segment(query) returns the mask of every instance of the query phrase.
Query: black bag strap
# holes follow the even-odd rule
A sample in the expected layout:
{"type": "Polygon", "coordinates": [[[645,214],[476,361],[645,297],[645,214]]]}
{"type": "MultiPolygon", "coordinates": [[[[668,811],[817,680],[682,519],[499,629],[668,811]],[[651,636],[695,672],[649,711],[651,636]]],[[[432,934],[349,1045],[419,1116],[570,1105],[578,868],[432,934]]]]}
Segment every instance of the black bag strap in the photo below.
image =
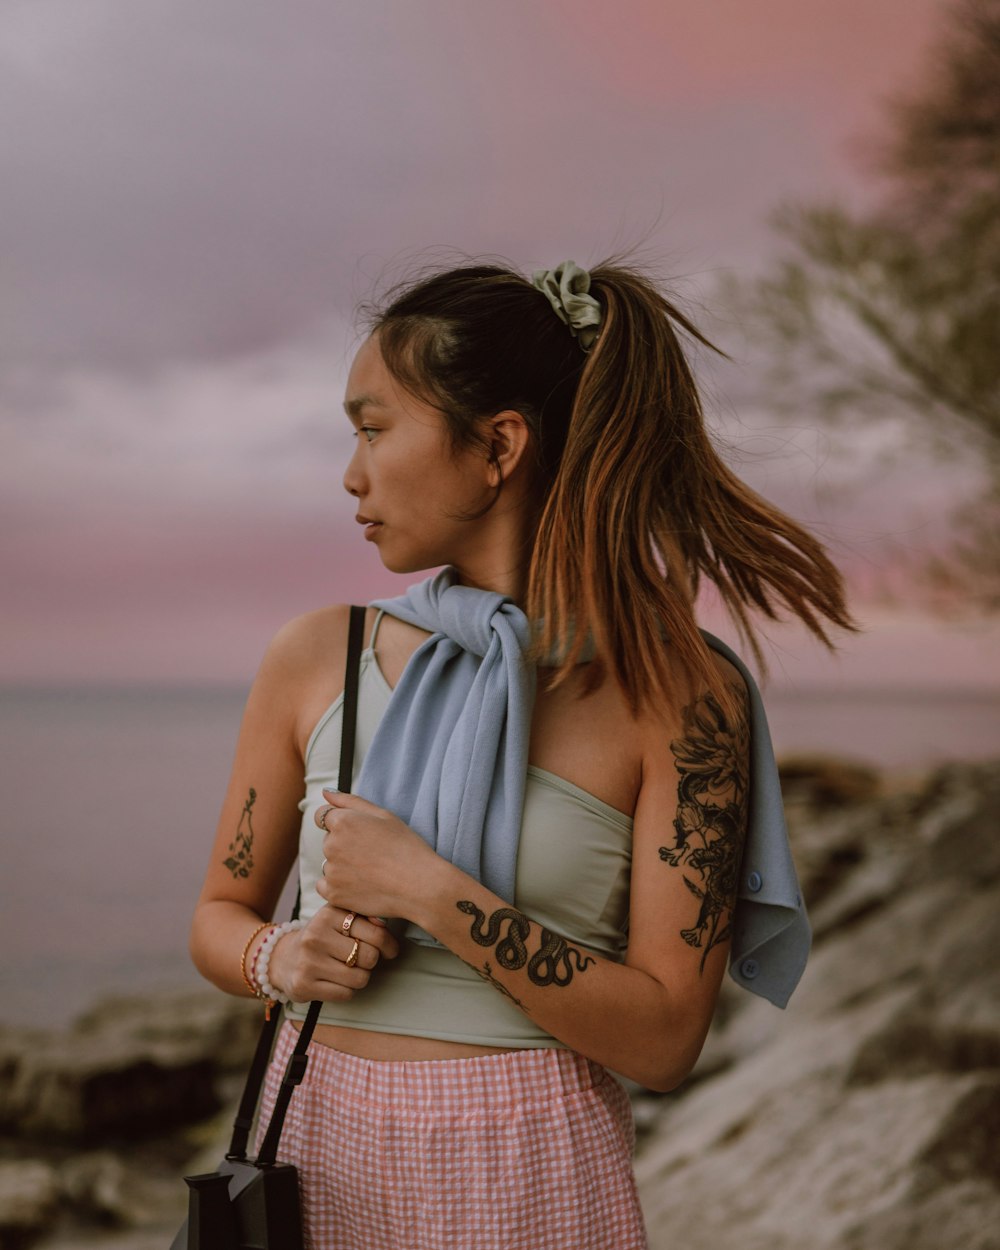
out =
{"type": "MultiPolygon", "coordinates": [[[[365,615],[365,606],[351,605],[343,704],[338,787],[341,792],[351,792],[356,732],[359,674],[365,615]]],[[[287,1109],[293,1092],[304,1076],[308,1061],[307,1049],[322,1007],[322,1001],[313,1001],[310,1006],[293,1052],[289,1059],[268,1128],[256,1161],[258,1166],[269,1166],[274,1163],[287,1109]]],[[[235,1120],[227,1158],[244,1160],[255,1111],[263,1084],[281,1013],[276,1011],[263,1025],[235,1120]]],[[[300,893],[292,917],[297,918],[301,899],[300,893]]]]}

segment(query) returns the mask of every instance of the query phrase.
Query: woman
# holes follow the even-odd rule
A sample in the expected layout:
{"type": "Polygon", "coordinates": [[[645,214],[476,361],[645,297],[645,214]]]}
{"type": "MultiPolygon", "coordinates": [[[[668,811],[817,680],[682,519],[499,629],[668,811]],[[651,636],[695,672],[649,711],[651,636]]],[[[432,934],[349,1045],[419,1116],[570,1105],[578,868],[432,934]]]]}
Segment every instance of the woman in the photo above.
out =
{"type": "Polygon", "coordinates": [[[803,968],[809,935],[787,849],[765,720],[752,677],[726,646],[698,629],[692,605],[700,576],[711,579],[756,651],[746,608],[797,615],[829,646],[823,621],[850,629],[839,575],[812,536],[737,480],[713,451],[675,326],[708,342],[640,273],[612,261],[587,273],[570,262],[528,280],[500,266],[468,266],[425,278],[369,313],[369,335],[352,363],[344,407],[359,440],[343,481],[386,568],[401,574],[443,570],[367,610],[353,793],[335,792],[349,608],[335,605],[292,621],[273,640],[253,686],[191,943],[198,969],[223,990],[289,1002],[263,1098],[263,1121],[309,1000],[324,1000],[306,1078],[293,1097],[280,1155],[299,1167],[309,1244],[318,1247],[629,1249],[646,1245],[631,1169],[634,1132],[626,1093],[606,1067],[655,1090],[671,1090],[688,1075],[703,1045],[729,955],[737,981],[783,1005],[803,968]],[[269,921],[296,855],[303,897],[300,927],[269,921]]]}

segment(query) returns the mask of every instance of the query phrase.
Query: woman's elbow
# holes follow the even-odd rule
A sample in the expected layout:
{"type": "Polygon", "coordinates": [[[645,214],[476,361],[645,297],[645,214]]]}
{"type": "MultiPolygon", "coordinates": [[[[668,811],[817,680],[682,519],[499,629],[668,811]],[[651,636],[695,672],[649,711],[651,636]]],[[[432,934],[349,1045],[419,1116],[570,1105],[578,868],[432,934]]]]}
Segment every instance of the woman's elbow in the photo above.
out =
{"type": "Polygon", "coordinates": [[[672,1038],[669,1027],[656,1031],[655,1040],[649,1039],[639,1053],[633,1053],[624,1067],[617,1069],[622,1074],[647,1089],[661,1093],[668,1093],[680,1086],[688,1078],[695,1066],[702,1051],[708,1029],[700,1027],[686,1039],[675,1034],[672,1038]]]}
{"type": "Polygon", "coordinates": [[[203,976],[207,977],[206,945],[204,931],[203,918],[200,914],[200,907],[195,910],[189,927],[188,942],[188,952],[192,963],[197,971],[203,976]]]}
{"type": "Polygon", "coordinates": [[[694,1068],[695,1060],[681,1063],[665,1055],[669,1062],[647,1062],[636,1066],[633,1071],[621,1073],[646,1089],[659,1093],[669,1093],[682,1084],[694,1068]]]}

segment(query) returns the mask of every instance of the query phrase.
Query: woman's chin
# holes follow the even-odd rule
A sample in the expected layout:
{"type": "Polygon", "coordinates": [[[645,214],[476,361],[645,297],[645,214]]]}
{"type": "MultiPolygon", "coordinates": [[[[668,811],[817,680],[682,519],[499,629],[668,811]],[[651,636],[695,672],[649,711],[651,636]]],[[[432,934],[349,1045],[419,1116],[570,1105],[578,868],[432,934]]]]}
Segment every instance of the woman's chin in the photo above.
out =
{"type": "Polygon", "coordinates": [[[386,570],[398,575],[407,575],[441,567],[442,561],[435,562],[433,558],[416,553],[404,554],[387,552],[380,546],[379,555],[382,563],[386,570]]]}

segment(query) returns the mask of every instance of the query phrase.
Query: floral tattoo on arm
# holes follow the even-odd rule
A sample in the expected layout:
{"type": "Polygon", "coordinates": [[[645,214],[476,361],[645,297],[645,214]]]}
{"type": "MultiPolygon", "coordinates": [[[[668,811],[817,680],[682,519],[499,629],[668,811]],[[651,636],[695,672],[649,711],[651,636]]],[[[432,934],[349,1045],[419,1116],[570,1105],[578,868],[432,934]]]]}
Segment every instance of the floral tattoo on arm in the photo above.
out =
{"type": "MultiPolygon", "coordinates": [[[[670,743],[679,774],[677,814],[673,822],[675,832],[674,845],[659,847],[660,860],[682,871],[685,885],[701,904],[694,924],[679,933],[686,944],[702,950],[699,972],[703,972],[708,953],[731,936],[730,918],[734,905],[747,820],[748,792],[749,729],[745,712],[730,720],[713,695],[709,692],[683,710],[685,736],[670,743]]],[[[739,701],[744,699],[743,690],[734,684],[731,688],[739,701]]]]}
{"type": "Polygon", "coordinates": [[[234,878],[248,878],[253,868],[253,856],[252,852],[254,835],[252,824],[252,809],[256,801],[257,795],[254,789],[250,787],[248,797],[244,804],[235,836],[229,846],[229,855],[223,862],[234,878]]]}

